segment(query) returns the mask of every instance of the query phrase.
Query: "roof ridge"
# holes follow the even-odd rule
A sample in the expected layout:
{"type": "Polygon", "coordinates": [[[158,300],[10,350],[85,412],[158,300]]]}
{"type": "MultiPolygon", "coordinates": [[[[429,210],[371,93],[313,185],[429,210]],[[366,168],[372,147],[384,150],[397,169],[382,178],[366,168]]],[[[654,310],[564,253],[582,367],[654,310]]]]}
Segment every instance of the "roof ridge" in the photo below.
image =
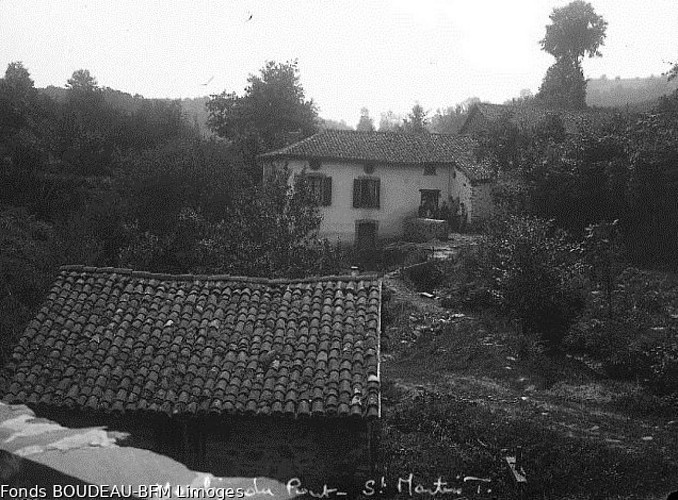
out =
{"type": "Polygon", "coordinates": [[[417,133],[398,131],[392,131],[388,130],[386,131],[376,130],[370,131],[360,130],[362,131],[354,130],[325,129],[309,137],[294,144],[299,144],[305,140],[319,134],[328,133],[355,134],[365,134],[398,135],[402,136],[413,137],[439,136],[446,137],[458,137],[460,134],[452,133],[444,133],[427,131],[423,133],[417,133]]]}
{"type": "Polygon", "coordinates": [[[139,271],[128,268],[104,267],[100,267],[80,265],[63,265],[58,268],[60,272],[70,271],[88,273],[97,273],[130,275],[134,277],[163,280],[182,281],[229,281],[253,283],[270,284],[311,283],[326,281],[353,281],[376,280],[380,279],[378,273],[372,273],[360,274],[356,276],[348,275],[330,275],[314,277],[298,278],[269,278],[257,277],[235,276],[224,274],[194,274],[190,273],[182,274],[158,273],[146,271],[139,271]]]}

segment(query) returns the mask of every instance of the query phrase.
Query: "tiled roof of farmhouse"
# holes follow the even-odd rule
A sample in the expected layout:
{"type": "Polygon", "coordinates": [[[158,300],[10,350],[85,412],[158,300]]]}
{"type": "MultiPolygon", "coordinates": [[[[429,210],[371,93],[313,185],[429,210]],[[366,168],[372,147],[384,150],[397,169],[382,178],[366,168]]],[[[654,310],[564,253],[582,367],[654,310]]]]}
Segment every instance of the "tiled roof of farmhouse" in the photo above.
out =
{"type": "Polygon", "coordinates": [[[608,112],[597,110],[591,110],[573,111],[546,107],[531,103],[515,104],[505,104],[477,103],[472,107],[468,117],[460,129],[461,133],[469,132],[467,128],[475,113],[482,115],[488,122],[495,122],[507,115],[519,128],[528,128],[535,125],[551,114],[556,114],[561,120],[567,133],[576,133],[586,122],[593,122],[608,112]]]}
{"type": "Polygon", "coordinates": [[[325,130],[282,149],[261,155],[262,158],[313,158],[343,161],[368,162],[402,164],[453,163],[466,172],[472,180],[485,180],[491,178],[491,170],[488,164],[477,160],[474,153],[475,143],[473,139],[467,136],[425,133],[421,134],[335,130],[325,130]]]}
{"type": "Polygon", "coordinates": [[[28,326],[13,353],[7,376],[6,402],[111,412],[148,411],[170,414],[209,414],[365,417],[380,417],[379,354],[381,283],[375,276],[331,277],[297,280],[273,280],[224,276],[164,275],[120,269],[68,266],[62,268],[42,308],[28,326]]]}

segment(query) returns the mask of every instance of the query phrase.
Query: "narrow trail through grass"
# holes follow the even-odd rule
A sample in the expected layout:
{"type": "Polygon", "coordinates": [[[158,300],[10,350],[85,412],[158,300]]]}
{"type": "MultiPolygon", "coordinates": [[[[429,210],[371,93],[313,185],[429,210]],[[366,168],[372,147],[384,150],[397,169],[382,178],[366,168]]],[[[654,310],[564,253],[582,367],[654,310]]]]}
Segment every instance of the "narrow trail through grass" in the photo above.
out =
{"type": "MultiPolygon", "coordinates": [[[[469,498],[518,498],[501,450],[522,446],[528,485],[526,498],[638,498],[663,498],[678,487],[678,411],[674,405],[650,395],[638,385],[608,381],[571,356],[549,357],[515,342],[515,331],[499,318],[442,308],[435,299],[426,298],[408,287],[395,272],[385,277],[385,287],[391,293],[384,330],[383,354],[384,414],[383,462],[390,476],[401,477],[411,473],[426,483],[440,477],[475,476],[490,479],[491,488],[462,492],[469,498]]],[[[394,490],[393,498],[407,498],[394,490]]]]}

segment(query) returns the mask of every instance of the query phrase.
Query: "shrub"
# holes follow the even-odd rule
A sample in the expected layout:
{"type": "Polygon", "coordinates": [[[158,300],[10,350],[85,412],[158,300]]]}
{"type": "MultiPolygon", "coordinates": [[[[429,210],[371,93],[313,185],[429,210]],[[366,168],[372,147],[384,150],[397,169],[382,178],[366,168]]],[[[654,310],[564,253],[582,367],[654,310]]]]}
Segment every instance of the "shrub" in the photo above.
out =
{"type": "Polygon", "coordinates": [[[0,272],[0,368],[9,356],[14,343],[42,300],[53,277],[53,267],[57,259],[53,248],[55,240],[53,225],[38,220],[23,209],[0,207],[0,272]]]}
{"type": "Polygon", "coordinates": [[[609,298],[601,291],[593,291],[581,316],[571,329],[565,341],[571,350],[584,354],[601,363],[603,370],[611,377],[645,382],[658,392],[678,392],[678,328],[667,320],[662,303],[669,303],[675,299],[675,293],[668,289],[650,273],[629,267],[620,274],[611,293],[611,308],[609,298]]]}
{"type": "Polygon", "coordinates": [[[538,333],[552,347],[556,347],[583,306],[582,285],[582,266],[579,257],[579,246],[570,242],[566,233],[555,228],[553,222],[531,217],[508,216],[499,218],[488,225],[482,252],[482,264],[487,273],[491,295],[500,308],[512,318],[519,321],[523,332],[527,334],[538,333]]]}

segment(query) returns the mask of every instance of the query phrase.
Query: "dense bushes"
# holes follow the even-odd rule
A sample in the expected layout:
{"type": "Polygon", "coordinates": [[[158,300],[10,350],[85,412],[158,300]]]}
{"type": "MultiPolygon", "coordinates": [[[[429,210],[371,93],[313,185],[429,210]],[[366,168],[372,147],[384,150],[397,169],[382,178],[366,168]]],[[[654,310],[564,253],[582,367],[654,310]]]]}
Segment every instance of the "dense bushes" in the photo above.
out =
{"type": "Polygon", "coordinates": [[[557,225],[578,236],[582,235],[587,226],[606,220],[619,220],[619,229],[633,262],[642,265],[659,262],[676,265],[675,255],[678,249],[678,113],[678,92],[663,100],[651,114],[589,112],[577,118],[577,131],[565,134],[557,116],[549,113],[538,123],[517,127],[507,115],[478,137],[479,153],[493,159],[500,179],[497,191],[502,204],[512,210],[555,221],[557,225]]]}
{"type": "Polygon", "coordinates": [[[592,367],[612,378],[642,382],[660,393],[678,393],[678,280],[675,275],[654,271],[642,271],[627,264],[616,223],[603,223],[588,227],[581,243],[575,243],[551,222],[531,217],[505,216],[488,225],[484,241],[477,251],[467,250],[456,263],[447,265],[446,274],[454,277],[443,305],[450,307],[461,305],[478,308],[494,308],[518,322],[516,345],[527,345],[527,351],[544,343],[550,349],[583,357],[592,367]]]}
{"type": "Polygon", "coordinates": [[[589,295],[585,309],[566,339],[567,348],[572,352],[582,354],[599,363],[606,373],[615,378],[636,380],[647,383],[657,390],[663,392],[678,392],[678,326],[675,311],[668,304],[676,304],[678,299],[678,285],[659,273],[627,268],[616,278],[612,292],[612,309],[604,291],[596,289],[589,295]]]}
{"type": "Polygon", "coordinates": [[[55,237],[53,225],[38,220],[24,209],[0,207],[0,286],[0,364],[8,356],[14,341],[21,332],[23,327],[43,300],[53,277],[53,268],[61,256],[55,250],[55,237]]]}
{"type": "Polygon", "coordinates": [[[507,216],[494,221],[488,226],[482,252],[481,265],[485,268],[489,291],[498,306],[511,317],[519,321],[523,332],[527,334],[538,333],[553,346],[557,346],[583,305],[582,288],[582,268],[578,258],[579,246],[570,242],[564,232],[556,228],[552,222],[530,217],[507,216]]]}

